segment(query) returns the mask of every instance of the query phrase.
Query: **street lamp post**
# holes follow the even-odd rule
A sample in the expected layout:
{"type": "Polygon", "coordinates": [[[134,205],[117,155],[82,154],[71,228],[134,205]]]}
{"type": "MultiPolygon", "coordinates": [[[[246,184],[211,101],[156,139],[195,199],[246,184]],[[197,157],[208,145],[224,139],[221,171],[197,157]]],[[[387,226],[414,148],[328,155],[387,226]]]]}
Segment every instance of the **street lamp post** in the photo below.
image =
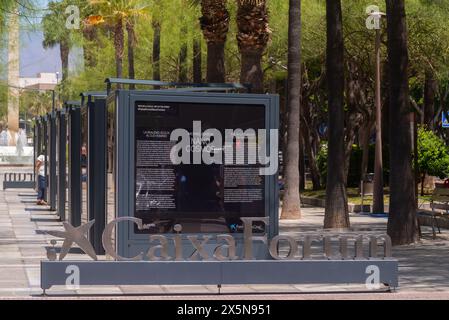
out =
{"type": "Polygon", "coordinates": [[[373,204],[372,213],[384,213],[383,171],[382,148],[382,129],[381,96],[381,55],[380,51],[381,47],[381,31],[380,20],[385,14],[378,11],[370,13],[370,16],[379,21],[376,28],[375,51],[376,60],[375,81],[375,101],[376,123],[376,137],[375,152],[374,175],[373,198],[373,204]]]}
{"type": "Polygon", "coordinates": [[[52,112],[56,111],[55,110],[55,89],[51,90],[52,92],[52,112]]]}

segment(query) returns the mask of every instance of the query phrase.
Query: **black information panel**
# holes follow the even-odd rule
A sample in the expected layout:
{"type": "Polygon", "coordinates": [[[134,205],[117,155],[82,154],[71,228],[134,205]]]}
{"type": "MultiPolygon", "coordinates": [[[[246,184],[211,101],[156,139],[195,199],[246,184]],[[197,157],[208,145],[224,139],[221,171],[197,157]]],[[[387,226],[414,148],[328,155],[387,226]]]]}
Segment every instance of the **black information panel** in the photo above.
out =
{"type": "Polygon", "coordinates": [[[136,187],[135,216],[142,219],[147,228],[142,231],[135,229],[135,233],[171,233],[175,224],[182,224],[182,233],[221,232],[225,233],[242,231],[240,217],[250,217],[265,216],[265,177],[259,174],[260,165],[253,160],[248,164],[248,151],[251,145],[256,151],[258,140],[232,139],[232,156],[225,159],[224,147],[226,139],[225,130],[250,129],[257,135],[259,129],[265,129],[265,105],[212,105],[208,104],[137,102],[135,106],[135,175],[136,187]],[[180,146],[179,157],[184,151],[188,158],[178,164],[173,164],[170,154],[175,145],[180,146]],[[222,162],[209,164],[204,159],[202,150],[210,154],[221,153],[222,162]],[[184,136],[180,135],[177,141],[171,141],[171,133],[177,129],[183,129],[184,136]],[[182,146],[180,141],[189,142],[182,146]],[[211,141],[216,143],[211,148],[211,141]]]}

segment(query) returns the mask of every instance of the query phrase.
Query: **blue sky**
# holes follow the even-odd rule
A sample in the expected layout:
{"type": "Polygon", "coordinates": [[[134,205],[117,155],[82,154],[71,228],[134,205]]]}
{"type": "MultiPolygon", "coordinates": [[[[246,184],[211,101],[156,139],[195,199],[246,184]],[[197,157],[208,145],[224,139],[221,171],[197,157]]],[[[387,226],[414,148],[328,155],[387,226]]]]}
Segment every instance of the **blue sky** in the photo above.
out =
{"type": "MultiPolygon", "coordinates": [[[[43,34],[39,27],[40,18],[45,14],[49,0],[33,0],[38,10],[28,15],[32,16],[29,19],[21,18],[20,51],[20,77],[35,77],[37,73],[44,72],[57,72],[62,73],[61,63],[59,50],[59,46],[49,49],[44,49],[42,45],[43,39],[43,34]]],[[[82,59],[80,56],[83,51],[79,48],[72,48],[69,60],[69,68],[72,72],[82,59]]],[[[5,65],[7,62],[7,44],[5,41],[2,51],[0,51],[0,57],[5,65]]]]}
{"type": "Polygon", "coordinates": [[[23,77],[33,77],[40,72],[61,72],[61,62],[59,54],[59,45],[51,49],[44,49],[42,45],[43,35],[41,31],[21,31],[20,68],[20,75],[23,77]]]}
{"type": "MultiPolygon", "coordinates": [[[[59,45],[51,49],[44,49],[42,45],[43,35],[41,31],[36,30],[30,31],[32,29],[30,24],[26,19],[22,19],[21,23],[23,27],[21,33],[20,56],[21,54],[20,65],[20,75],[23,77],[33,77],[40,72],[61,72],[61,63],[59,53],[59,45]]],[[[35,16],[41,16],[45,14],[45,9],[49,1],[47,0],[35,0],[34,2],[40,10],[36,11],[35,16]]]]}

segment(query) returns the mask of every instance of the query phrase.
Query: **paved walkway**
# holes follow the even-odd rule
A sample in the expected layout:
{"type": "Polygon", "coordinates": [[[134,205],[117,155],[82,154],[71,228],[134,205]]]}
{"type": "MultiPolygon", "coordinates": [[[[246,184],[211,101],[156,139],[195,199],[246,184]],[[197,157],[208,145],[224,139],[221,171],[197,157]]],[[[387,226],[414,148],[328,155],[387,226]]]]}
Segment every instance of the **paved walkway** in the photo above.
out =
{"type": "MultiPolygon", "coordinates": [[[[33,190],[16,190],[0,190],[0,298],[74,298],[76,293],[76,298],[145,299],[160,299],[162,294],[165,299],[255,299],[401,299],[405,298],[416,299],[449,299],[449,233],[446,229],[436,240],[432,240],[429,228],[423,228],[424,234],[422,241],[414,245],[395,247],[392,254],[399,259],[400,271],[400,287],[395,293],[360,293],[366,290],[364,286],[296,285],[270,286],[222,286],[221,295],[217,295],[217,288],[213,286],[137,286],[83,287],[79,290],[71,291],[61,287],[55,287],[48,291],[49,297],[41,297],[39,265],[40,261],[46,259],[46,248],[53,237],[46,235],[43,230],[62,230],[61,223],[57,221],[56,216],[44,208],[35,205],[35,194],[33,190]]],[[[323,208],[303,208],[303,218],[299,221],[280,221],[281,233],[296,236],[301,232],[321,229],[324,213],[323,208]]],[[[375,218],[359,215],[351,215],[351,223],[353,228],[360,231],[370,230],[385,232],[386,218],[375,218]]],[[[86,259],[84,255],[71,254],[66,258],[75,260],[86,259]]]]}

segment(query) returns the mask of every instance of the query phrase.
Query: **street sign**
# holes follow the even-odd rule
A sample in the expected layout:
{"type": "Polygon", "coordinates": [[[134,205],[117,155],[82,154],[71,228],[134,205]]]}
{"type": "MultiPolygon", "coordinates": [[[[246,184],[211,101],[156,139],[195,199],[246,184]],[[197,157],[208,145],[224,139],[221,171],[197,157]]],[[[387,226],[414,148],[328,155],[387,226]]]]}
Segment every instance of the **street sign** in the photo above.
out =
{"type": "Polygon", "coordinates": [[[443,111],[442,112],[442,127],[445,128],[449,128],[449,124],[448,115],[447,117],[448,113],[449,112],[443,111]]]}

